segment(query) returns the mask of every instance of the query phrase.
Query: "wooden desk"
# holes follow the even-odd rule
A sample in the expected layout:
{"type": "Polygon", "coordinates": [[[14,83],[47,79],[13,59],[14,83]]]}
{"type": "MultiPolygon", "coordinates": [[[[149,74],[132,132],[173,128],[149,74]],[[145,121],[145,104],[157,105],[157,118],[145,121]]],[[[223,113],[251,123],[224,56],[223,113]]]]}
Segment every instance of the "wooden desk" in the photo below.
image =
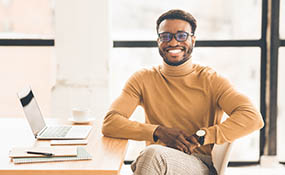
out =
{"type": "MultiPolygon", "coordinates": [[[[35,140],[27,121],[23,118],[0,118],[0,139],[1,137],[0,146],[0,175],[15,175],[19,174],[24,175],[43,175],[47,174],[50,175],[55,174],[66,175],[64,174],[73,175],[86,175],[90,174],[95,175],[112,175],[119,174],[119,172],[123,162],[127,147],[128,140],[108,138],[101,135],[101,121],[95,121],[91,124],[93,127],[87,139],[88,143],[86,150],[93,156],[92,160],[58,162],[42,163],[18,164],[14,164],[8,156],[9,150],[13,147],[40,146],[49,146],[51,141],[39,141],[35,140]]],[[[47,120],[47,124],[51,124],[57,122],[56,120],[47,120]]],[[[70,122],[64,122],[67,124],[73,124],[70,122]]]]}

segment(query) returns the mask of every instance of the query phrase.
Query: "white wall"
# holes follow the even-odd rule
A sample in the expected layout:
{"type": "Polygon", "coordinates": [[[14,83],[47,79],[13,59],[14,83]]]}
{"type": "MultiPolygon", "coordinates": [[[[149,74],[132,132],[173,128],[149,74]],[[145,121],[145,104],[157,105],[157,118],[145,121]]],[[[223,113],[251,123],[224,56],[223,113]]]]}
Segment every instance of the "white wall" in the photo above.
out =
{"type": "Polygon", "coordinates": [[[109,93],[108,80],[109,76],[108,65],[112,44],[110,35],[109,4],[108,0],[101,1],[87,0],[61,0],[56,2],[55,6],[56,30],[55,38],[56,60],[56,82],[52,89],[52,94],[51,115],[60,118],[69,118],[72,107],[81,107],[91,109],[93,115],[99,118],[103,118],[107,108],[109,107],[109,93]]]}

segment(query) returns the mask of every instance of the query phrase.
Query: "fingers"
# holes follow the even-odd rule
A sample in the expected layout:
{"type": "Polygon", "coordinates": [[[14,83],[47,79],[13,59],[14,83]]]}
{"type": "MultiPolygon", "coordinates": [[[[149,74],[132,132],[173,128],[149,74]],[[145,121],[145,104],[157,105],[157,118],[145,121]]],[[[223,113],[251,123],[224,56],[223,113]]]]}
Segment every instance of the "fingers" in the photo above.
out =
{"type": "Polygon", "coordinates": [[[186,139],[181,135],[178,137],[177,138],[176,145],[172,147],[179,150],[187,154],[191,155],[197,147],[201,146],[200,145],[194,136],[192,139],[192,136],[186,139]]]}
{"type": "Polygon", "coordinates": [[[196,149],[196,148],[201,146],[196,137],[194,136],[190,136],[192,137],[188,137],[187,140],[189,140],[192,144],[191,148],[190,146],[190,150],[191,152],[195,151],[193,150],[196,149]]]}
{"type": "Polygon", "coordinates": [[[174,128],[169,128],[161,126],[159,126],[155,131],[154,136],[155,136],[163,143],[169,147],[174,148],[183,152],[187,154],[189,154],[193,153],[193,151],[199,144],[195,137],[188,134],[187,134],[181,130],[174,128]]]}
{"type": "Polygon", "coordinates": [[[173,148],[183,152],[186,152],[184,151],[185,149],[184,147],[183,149],[183,144],[179,143],[177,143],[176,147],[173,148]]]}
{"type": "Polygon", "coordinates": [[[183,152],[188,153],[186,154],[191,154],[191,149],[190,151],[191,143],[188,141],[187,141],[183,135],[181,135],[177,138],[180,144],[181,142],[182,146],[181,147],[183,148],[183,152]]]}
{"type": "Polygon", "coordinates": [[[186,134],[182,132],[180,132],[182,133],[178,135],[175,142],[175,145],[173,145],[173,148],[177,149],[187,154],[189,154],[189,155],[193,153],[194,149],[195,149],[200,146],[200,145],[198,141],[194,136],[190,136],[186,138],[187,134],[186,134]]]}
{"type": "Polygon", "coordinates": [[[195,147],[200,147],[201,146],[196,137],[192,136],[188,137],[187,140],[188,140],[195,145],[197,146],[195,147]]]}

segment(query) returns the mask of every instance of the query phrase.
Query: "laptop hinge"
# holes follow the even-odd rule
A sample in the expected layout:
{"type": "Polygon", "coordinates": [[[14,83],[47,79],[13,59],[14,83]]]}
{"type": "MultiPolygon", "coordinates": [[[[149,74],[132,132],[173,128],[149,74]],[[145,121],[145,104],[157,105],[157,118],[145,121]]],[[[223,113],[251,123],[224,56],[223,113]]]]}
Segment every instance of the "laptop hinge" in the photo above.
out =
{"type": "Polygon", "coordinates": [[[40,135],[46,130],[47,126],[45,126],[42,130],[35,134],[35,138],[36,138],[40,135]]]}

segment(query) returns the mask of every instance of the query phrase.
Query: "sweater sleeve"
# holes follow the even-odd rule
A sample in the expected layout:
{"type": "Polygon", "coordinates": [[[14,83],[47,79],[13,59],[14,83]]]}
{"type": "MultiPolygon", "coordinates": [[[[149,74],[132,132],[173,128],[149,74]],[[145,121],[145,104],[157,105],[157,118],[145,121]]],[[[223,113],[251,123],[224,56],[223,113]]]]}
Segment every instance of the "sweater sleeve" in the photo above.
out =
{"type": "Polygon", "coordinates": [[[211,89],[213,96],[214,103],[225,112],[230,116],[223,122],[203,129],[206,130],[205,144],[222,144],[225,142],[230,142],[230,143],[236,139],[249,134],[254,131],[260,129],[264,126],[264,123],[261,115],[255,108],[248,98],[242,94],[236,91],[228,81],[215,73],[211,78],[211,89]]]}
{"type": "Polygon", "coordinates": [[[137,72],[128,80],[122,92],[118,98],[113,102],[109,110],[104,119],[102,130],[103,135],[116,138],[123,138],[127,139],[140,140],[153,141],[153,133],[157,126],[158,125],[147,124],[129,120],[130,117],[136,108],[142,101],[142,90],[141,86],[142,80],[142,75],[140,75],[140,72],[137,72]]]}

